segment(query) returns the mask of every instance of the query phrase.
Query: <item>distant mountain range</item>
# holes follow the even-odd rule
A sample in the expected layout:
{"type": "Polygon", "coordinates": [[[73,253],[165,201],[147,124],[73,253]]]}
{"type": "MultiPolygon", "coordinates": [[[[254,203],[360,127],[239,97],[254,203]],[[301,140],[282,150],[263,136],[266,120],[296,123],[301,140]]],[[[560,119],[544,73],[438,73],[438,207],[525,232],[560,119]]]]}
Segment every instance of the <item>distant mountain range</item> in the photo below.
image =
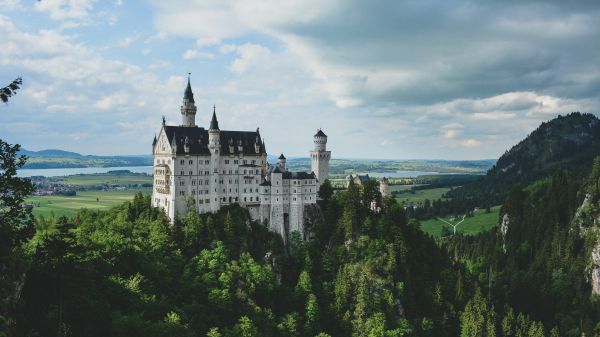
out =
{"type": "MultiPolygon", "coordinates": [[[[340,177],[346,174],[357,173],[409,171],[435,172],[444,173],[483,174],[494,164],[495,160],[454,161],[446,160],[397,160],[375,159],[353,159],[333,158],[330,163],[330,174],[340,177]]],[[[19,153],[29,157],[25,168],[33,169],[54,168],[114,167],[141,166],[152,166],[152,155],[107,156],[83,155],[78,153],[56,149],[49,149],[38,151],[33,151],[22,149],[19,153]]],[[[301,157],[287,158],[287,167],[294,171],[310,171],[310,159],[301,157]]],[[[267,161],[273,164],[278,163],[278,156],[268,154],[267,161]]]]}
{"type": "Polygon", "coordinates": [[[95,167],[108,167],[131,166],[147,166],[152,165],[152,155],[109,156],[82,155],[78,153],[56,149],[50,149],[38,151],[32,151],[23,149],[18,153],[29,157],[24,168],[33,169],[56,168],[72,168],[95,167]]]}

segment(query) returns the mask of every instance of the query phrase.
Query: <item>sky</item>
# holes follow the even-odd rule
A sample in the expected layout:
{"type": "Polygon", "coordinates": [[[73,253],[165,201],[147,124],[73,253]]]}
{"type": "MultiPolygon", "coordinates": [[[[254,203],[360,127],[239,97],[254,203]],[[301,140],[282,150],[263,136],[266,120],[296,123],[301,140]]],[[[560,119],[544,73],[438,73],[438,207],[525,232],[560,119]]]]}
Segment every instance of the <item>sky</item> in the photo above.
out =
{"type": "Polygon", "coordinates": [[[163,114],[170,125],[181,124],[180,106],[189,72],[198,110],[195,123],[207,128],[215,104],[221,130],[254,130],[259,127],[269,153],[307,157],[316,130],[321,127],[328,136],[328,146],[334,158],[430,159],[474,159],[497,158],[543,122],[573,111],[597,113],[600,106],[600,1],[385,0],[171,0],[167,1],[149,0],[0,0],[0,87],[21,76],[24,84],[8,104],[0,104],[0,138],[30,150],[55,148],[96,155],[150,154],[153,136],[159,131],[163,114]]]}

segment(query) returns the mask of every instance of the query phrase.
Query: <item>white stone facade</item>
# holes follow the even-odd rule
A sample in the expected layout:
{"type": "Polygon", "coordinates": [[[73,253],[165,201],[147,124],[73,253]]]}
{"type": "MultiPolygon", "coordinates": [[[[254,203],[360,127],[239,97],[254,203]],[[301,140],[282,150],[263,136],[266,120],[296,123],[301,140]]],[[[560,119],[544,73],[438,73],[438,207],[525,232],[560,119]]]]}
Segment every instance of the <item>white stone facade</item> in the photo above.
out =
{"type": "Polygon", "coordinates": [[[321,130],[314,136],[315,150],[311,151],[313,173],[287,171],[285,164],[285,158],[282,154],[277,165],[268,165],[266,149],[258,129],[254,131],[223,131],[219,129],[215,110],[208,130],[195,125],[196,109],[189,81],[181,108],[182,126],[168,126],[164,121],[153,143],[154,174],[152,200],[153,206],[162,208],[172,221],[177,217],[183,217],[190,209],[200,213],[217,212],[222,206],[236,203],[248,209],[252,218],[268,225],[271,230],[281,234],[285,240],[290,232],[297,231],[305,238],[306,208],[316,204],[319,186],[328,176],[328,165],[331,152],[326,150],[327,137],[321,130]],[[313,153],[319,157],[312,159],[313,153]]]}

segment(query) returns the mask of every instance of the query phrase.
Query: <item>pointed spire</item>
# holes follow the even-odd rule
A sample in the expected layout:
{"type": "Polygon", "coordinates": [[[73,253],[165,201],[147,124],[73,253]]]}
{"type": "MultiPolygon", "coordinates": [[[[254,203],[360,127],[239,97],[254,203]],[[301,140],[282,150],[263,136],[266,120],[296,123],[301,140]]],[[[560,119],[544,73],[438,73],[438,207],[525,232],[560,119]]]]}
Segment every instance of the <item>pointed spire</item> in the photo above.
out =
{"type": "Polygon", "coordinates": [[[191,73],[188,73],[188,81],[187,86],[184,93],[184,100],[188,100],[188,102],[195,103],[192,90],[191,87],[190,81],[190,77],[191,73]]]}
{"type": "Polygon", "coordinates": [[[166,123],[166,119],[164,115],[162,117],[162,124],[164,127],[166,123]]]}
{"type": "Polygon", "coordinates": [[[216,116],[216,105],[214,105],[213,108],[213,113],[212,118],[210,124],[209,130],[219,130],[218,122],[216,116]]]}

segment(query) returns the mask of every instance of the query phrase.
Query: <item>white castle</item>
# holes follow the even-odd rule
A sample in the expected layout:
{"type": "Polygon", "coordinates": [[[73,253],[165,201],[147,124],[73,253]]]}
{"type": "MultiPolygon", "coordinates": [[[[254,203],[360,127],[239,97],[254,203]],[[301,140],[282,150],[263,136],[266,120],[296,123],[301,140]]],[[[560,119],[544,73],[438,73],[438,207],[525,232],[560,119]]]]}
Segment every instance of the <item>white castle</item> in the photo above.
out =
{"type": "Polygon", "coordinates": [[[289,233],[297,231],[305,238],[305,226],[311,207],[315,207],[319,188],[328,176],[329,161],[332,153],[326,150],[327,136],[320,129],[314,136],[314,150],[310,151],[312,173],[291,172],[286,169],[286,158],[282,153],[276,165],[270,165],[267,161],[267,154],[264,141],[261,137],[258,129],[254,131],[220,131],[214,106],[211,123],[208,130],[195,124],[196,108],[189,78],[181,108],[182,124],[178,126],[166,125],[164,117],[158,136],[155,136],[152,147],[154,166],[154,175],[152,199],[153,206],[162,208],[173,222],[177,216],[183,217],[190,209],[200,213],[217,212],[222,206],[237,203],[248,209],[252,218],[268,225],[271,230],[281,234],[285,241],[289,233]]]}

